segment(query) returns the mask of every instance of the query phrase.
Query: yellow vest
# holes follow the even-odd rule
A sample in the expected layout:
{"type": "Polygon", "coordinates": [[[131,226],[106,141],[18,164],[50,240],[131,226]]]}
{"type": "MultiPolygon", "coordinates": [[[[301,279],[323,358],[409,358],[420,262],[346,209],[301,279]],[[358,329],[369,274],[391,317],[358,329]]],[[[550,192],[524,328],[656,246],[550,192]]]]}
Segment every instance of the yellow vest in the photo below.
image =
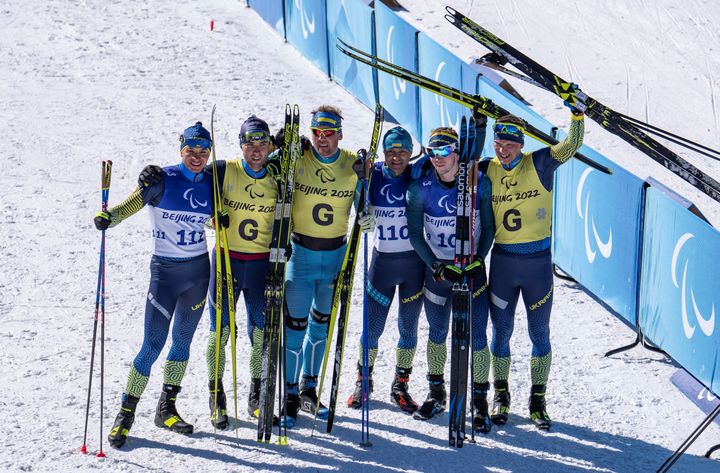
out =
{"type": "Polygon", "coordinates": [[[338,158],[332,163],[328,164],[323,163],[315,157],[312,149],[305,152],[296,164],[292,214],[293,232],[316,238],[336,238],[347,234],[349,213],[353,202],[354,193],[357,182],[357,176],[352,167],[357,155],[341,148],[338,158]]]}
{"type": "Polygon", "coordinates": [[[510,171],[505,170],[497,156],[489,163],[487,174],[492,184],[492,203],[496,229],[495,236],[495,242],[501,244],[511,244],[532,242],[544,239],[551,236],[553,192],[546,190],[540,181],[530,153],[523,153],[523,157],[518,165],[510,171]]]}
{"type": "Polygon", "coordinates": [[[230,223],[227,233],[229,250],[246,253],[267,253],[271,242],[275,208],[277,195],[277,183],[267,174],[262,178],[256,179],[247,174],[240,160],[227,161],[222,191],[223,201],[223,208],[229,213],[230,223]]]}

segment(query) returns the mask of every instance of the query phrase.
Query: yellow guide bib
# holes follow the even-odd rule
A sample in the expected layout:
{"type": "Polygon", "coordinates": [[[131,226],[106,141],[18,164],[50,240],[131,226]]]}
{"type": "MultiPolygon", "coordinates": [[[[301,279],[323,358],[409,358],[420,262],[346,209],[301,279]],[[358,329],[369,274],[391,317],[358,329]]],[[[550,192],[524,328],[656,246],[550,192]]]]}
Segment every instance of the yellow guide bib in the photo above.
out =
{"type": "Polygon", "coordinates": [[[338,158],[330,164],[326,164],[317,159],[312,150],[306,151],[296,164],[293,204],[292,213],[293,231],[300,234],[316,238],[336,238],[347,234],[349,213],[353,202],[354,193],[357,182],[357,176],[352,167],[357,155],[341,148],[338,158]]]}
{"type": "Polygon", "coordinates": [[[523,157],[518,165],[510,171],[505,170],[497,157],[493,158],[489,164],[487,174],[492,184],[492,203],[496,229],[495,236],[496,243],[503,244],[511,244],[532,242],[544,239],[551,236],[553,192],[546,190],[540,181],[530,153],[523,153],[523,157]]]}
{"type": "Polygon", "coordinates": [[[223,208],[229,213],[230,223],[227,233],[229,250],[246,253],[267,253],[271,242],[277,191],[277,184],[269,175],[256,179],[248,175],[240,160],[227,161],[222,191],[223,201],[223,208]]]}

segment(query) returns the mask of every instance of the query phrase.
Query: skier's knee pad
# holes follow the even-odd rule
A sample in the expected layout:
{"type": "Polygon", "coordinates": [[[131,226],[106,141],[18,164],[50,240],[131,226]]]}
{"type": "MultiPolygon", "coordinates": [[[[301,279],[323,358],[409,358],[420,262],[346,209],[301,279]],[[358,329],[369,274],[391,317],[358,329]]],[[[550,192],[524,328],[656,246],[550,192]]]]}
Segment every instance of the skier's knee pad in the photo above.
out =
{"type": "Polygon", "coordinates": [[[312,308],[311,311],[313,322],[317,324],[326,324],[328,323],[330,318],[330,314],[326,314],[320,312],[314,308],[312,308]]]}
{"type": "Polygon", "coordinates": [[[294,331],[300,331],[304,332],[307,328],[308,324],[308,318],[307,316],[300,318],[296,318],[292,317],[288,312],[285,315],[284,322],[287,329],[294,331]]]}

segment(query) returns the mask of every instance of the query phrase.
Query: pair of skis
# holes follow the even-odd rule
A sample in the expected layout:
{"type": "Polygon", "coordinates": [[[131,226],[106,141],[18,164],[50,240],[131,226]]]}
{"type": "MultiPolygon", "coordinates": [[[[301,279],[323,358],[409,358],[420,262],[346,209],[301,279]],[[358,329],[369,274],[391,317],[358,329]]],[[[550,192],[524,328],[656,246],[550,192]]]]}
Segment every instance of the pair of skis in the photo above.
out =
{"type": "Polygon", "coordinates": [[[213,178],[214,228],[216,237],[215,252],[215,315],[216,319],[215,346],[215,371],[214,402],[215,410],[212,414],[212,418],[217,419],[218,415],[218,384],[222,374],[219,370],[220,350],[224,350],[221,344],[223,295],[223,286],[226,290],[229,319],[231,350],[231,359],[233,383],[234,416],[235,420],[234,428],[237,440],[239,440],[238,427],[237,392],[236,341],[235,302],[232,273],[226,229],[220,223],[220,216],[223,212],[222,191],[220,187],[217,169],[214,133],[214,126],[216,106],[213,105],[211,116],[211,134],[212,146],[211,151],[212,161],[211,166],[213,178]]]}
{"type": "Polygon", "coordinates": [[[646,132],[663,133],[657,135],[675,142],[679,139],[694,146],[688,149],[707,155],[698,148],[718,154],[718,152],[642,122],[615,111],[586,94],[574,84],[563,79],[536,62],[461,13],[450,7],[446,7],[445,19],[472,38],[506,60],[524,74],[536,85],[553,93],[585,114],[605,129],[619,137],[698,189],[715,200],[720,202],[720,184],[715,180],[646,134],[646,132]]]}
{"type": "MultiPolygon", "coordinates": [[[[83,455],[87,453],[87,436],[94,366],[98,322],[100,322],[100,428],[99,452],[95,455],[99,458],[105,457],[102,447],[103,432],[104,384],[104,373],[105,307],[105,230],[102,230],[99,254],[99,263],[94,314],[90,364],[83,441],[80,451],[83,455]]],[[[109,191],[111,179],[112,160],[102,161],[101,178],[101,210],[106,213],[108,209],[109,191]]]]}
{"type": "MultiPolygon", "coordinates": [[[[358,221],[361,213],[357,211],[341,268],[336,279],[333,295],[332,309],[328,326],[328,336],[323,361],[318,389],[318,394],[322,394],[330,348],[330,343],[335,326],[337,325],[336,347],[329,405],[329,411],[326,430],[329,434],[332,430],[337,401],[347,327],[347,321],[350,309],[353,282],[359,244],[362,231],[358,221]]],[[[372,166],[379,142],[381,133],[384,113],[383,107],[378,103],[376,107],[371,142],[364,159],[359,155],[365,167],[366,178],[362,188],[357,208],[362,209],[366,208],[369,179],[368,164],[372,166]]],[[[369,385],[365,385],[363,391],[363,407],[368,404],[369,385]]],[[[367,379],[367,355],[363,353],[363,378],[367,379]]],[[[313,433],[317,416],[317,409],[313,425],[313,433]]],[[[367,327],[363,326],[364,338],[367,327]]],[[[363,442],[368,441],[363,433],[363,442]]],[[[367,343],[362,349],[365,353],[367,343]]],[[[366,419],[365,413],[362,420],[366,419]]]]}
{"type": "MultiPolygon", "coordinates": [[[[285,267],[287,263],[287,248],[290,243],[293,194],[295,183],[295,166],[300,154],[300,110],[296,104],[291,109],[288,103],[285,107],[285,122],[284,126],[285,142],[280,152],[281,175],[278,180],[278,188],[270,249],[270,265],[265,281],[265,330],[263,335],[262,358],[263,362],[260,383],[260,393],[257,441],[269,443],[272,435],[273,417],[273,408],[278,377],[281,394],[278,398],[279,412],[283,415],[282,408],[285,395],[285,352],[284,348],[285,333],[283,319],[285,311],[285,267]]],[[[287,445],[287,431],[282,422],[278,428],[278,444],[287,445]]]]}
{"type": "MultiPolygon", "coordinates": [[[[338,39],[337,48],[344,54],[360,62],[413,84],[473,110],[492,119],[496,119],[511,113],[484,96],[470,94],[414,72],[356,48],[338,39]]],[[[546,145],[553,145],[559,142],[553,135],[548,134],[528,123],[526,129],[527,135],[546,145]]],[[[581,153],[576,152],[574,157],[585,164],[606,174],[612,174],[611,169],[594,161],[581,153]]]]}
{"type": "MultiPolygon", "coordinates": [[[[466,410],[468,386],[468,358],[471,351],[470,336],[472,332],[472,288],[465,274],[462,280],[453,284],[452,290],[451,309],[452,324],[451,333],[451,362],[449,418],[449,445],[461,448],[465,439],[466,410]]],[[[472,262],[474,255],[473,222],[475,209],[476,185],[474,160],[475,150],[476,123],[472,116],[468,121],[464,115],[460,122],[458,171],[457,182],[457,207],[455,223],[455,248],[454,265],[463,272],[466,266],[472,262]]]]}

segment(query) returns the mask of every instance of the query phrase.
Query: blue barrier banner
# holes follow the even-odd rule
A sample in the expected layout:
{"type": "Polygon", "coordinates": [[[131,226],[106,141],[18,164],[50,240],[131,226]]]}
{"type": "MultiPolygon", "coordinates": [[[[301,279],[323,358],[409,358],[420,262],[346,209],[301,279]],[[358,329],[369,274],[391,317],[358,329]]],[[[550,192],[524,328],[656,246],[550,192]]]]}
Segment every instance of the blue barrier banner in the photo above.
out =
{"type": "Polygon", "coordinates": [[[646,203],[641,281],[639,324],[645,335],[654,343],[661,348],[703,384],[716,393],[720,393],[720,324],[715,322],[716,305],[720,300],[720,233],[669,197],[651,186],[646,193],[646,203]]]}
{"type": "Polygon", "coordinates": [[[287,39],[292,45],[326,74],[330,74],[328,55],[326,8],[326,0],[285,0],[285,15],[287,39]]]}
{"type": "MultiPolygon", "coordinates": [[[[418,69],[420,74],[426,76],[455,88],[462,89],[462,61],[421,32],[418,36],[418,69]]],[[[421,135],[420,140],[422,144],[426,144],[431,130],[438,127],[449,127],[459,130],[460,118],[463,114],[470,116],[471,110],[431,92],[420,89],[421,135]]]]}
{"type": "MultiPolygon", "coordinates": [[[[377,54],[379,58],[384,59],[417,73],[417,30],[402,19],[389,8],[380,2],[375,2],[375,23],[377,54]]],[[[399,124],[405,128],[420,142],[420,131],[418,101],[418,87],[385,73],[378,72],[378,83],[380,102],[386,110],[399,124]]]]}
{"type": "Polygon", "coordinates": [[[252,8],[272,27],[283,37],[285,36],[284,27],[283,0],[249,0],[247,5],[252,8]]]}
{"type": "Polygon", "coordinates": [[[643,204],[643,181],[588,147],[583,146],[580,151],[590,158],[613,169],[613,175],[606,175],[574,159],[564,164],[556,171],[553,231],[553,262],[601,299],[632,327],[636,326],[638,274],[640,260],[641,216],[643,204]]]}
{"type": "MultiPolygon", "coordinates": [[[[720,404],[720,400],[709,390],[695,379],[684,369],[680,368],[675,372],[671,378],[671,382],[689,399],[703,412],[708,415],[720,404]]],[[[715,418],[715,423],[720,424],[720,416],[715,418]]]]}
{"type": "Polygon", "coordinates": [[[342,2],[332,1],[327,2],[327,22],[331,77],[339,84],[369,108],[374,109],[376,101],[375,92],[374,69],[369,66],[358,62],[341,53],[336,46],[336,40],[339,38],[351,45],[369,53],[374,53],[373,28],[373,10],[365,3],[358,0],[346,0],[342,2]]]}

